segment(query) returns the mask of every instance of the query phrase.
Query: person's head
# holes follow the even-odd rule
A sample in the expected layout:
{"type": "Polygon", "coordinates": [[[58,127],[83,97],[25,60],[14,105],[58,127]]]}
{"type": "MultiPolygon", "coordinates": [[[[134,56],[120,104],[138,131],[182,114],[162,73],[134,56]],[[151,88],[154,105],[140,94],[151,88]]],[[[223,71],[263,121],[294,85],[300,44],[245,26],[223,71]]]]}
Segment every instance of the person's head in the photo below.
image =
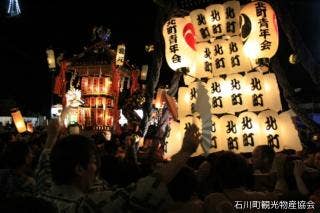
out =
{"type": "Polygon", "coordinates": [[[65,184],[66,185],[73,185],[77,186],[80,190],[85,191],[89,189],[93,182],[96,176],[98,168],[98,159],[93,141],[86,137],[81,135],[69,135],[59,140],[52,150],[51,155],[50,162],[51,160],[52,177],[54,182],[59,185],[65,184]]]}
{"type": "Polygon", "coordinates": [[[32,165],[33,155],[31,150],[27,143],[21,141],[15,142],[9,143],[5,153],[5,158],[7,162],[9,168],[13,169],[17,169],[23,167],[28,167],[32,165]]]}
{"type": "Polygon", "coordinates": [[[213,171],[214,174],[216,174],[216,177],[219,184],[222,189],[238,188],[246,185],[246,179],[248,176],[248,166],[246,161],[244,157],[239,154],[234,153],[230,151],[226,151],[219,154],[214,164],[213,171]]]}
{"type": "Polygon", "coordinates": [[[111,131],[109,130],[107,130],[103,132],[103,134],[105,138],[107,141],[111,141],[112,135],[111,131]]]}
{"type": "Polygon", "coordinates": [[[253,168],[255,169],[259,169],[260,171],[265,173],[270,171],[275,154],[275,152],[272,147],[271,147],[267,145],[260,145],[256,147],[255,148],[252,153],[252,160],[253,168]]]}
{"type": "Polygon", "coordinates": [[[184,166],[186,167],[182,167],[178,173],[174,178],[168,185],[168,190],[174,201],[180,201],[185,202],[190,200],[195,191],[197,182],[196,176],[194,170],[190,167],[184,166]]]}
{"type": "Polygon", "coordinates": [[[80,134],[80,130],[81,132],[80,127],[78,124],[71,124],[73,125],[69,125],[68,128],[68,133],[71,135],[76,134],[80,134]]]}

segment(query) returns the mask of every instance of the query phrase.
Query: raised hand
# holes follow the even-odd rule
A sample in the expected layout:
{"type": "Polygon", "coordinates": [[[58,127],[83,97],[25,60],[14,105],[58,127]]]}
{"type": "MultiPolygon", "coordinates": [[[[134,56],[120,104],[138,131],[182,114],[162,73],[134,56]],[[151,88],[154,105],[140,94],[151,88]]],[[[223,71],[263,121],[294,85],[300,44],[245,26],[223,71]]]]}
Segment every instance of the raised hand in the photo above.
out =
{"type": "Polygon", "coordinates": [[[191,154],[195,152],[201,140],[201,135],[198,128],[195,124],[187,124],[185,129],[186,129],[185,135],[184,136],[182,145],[181,150],[183,152],[191,154]]]}

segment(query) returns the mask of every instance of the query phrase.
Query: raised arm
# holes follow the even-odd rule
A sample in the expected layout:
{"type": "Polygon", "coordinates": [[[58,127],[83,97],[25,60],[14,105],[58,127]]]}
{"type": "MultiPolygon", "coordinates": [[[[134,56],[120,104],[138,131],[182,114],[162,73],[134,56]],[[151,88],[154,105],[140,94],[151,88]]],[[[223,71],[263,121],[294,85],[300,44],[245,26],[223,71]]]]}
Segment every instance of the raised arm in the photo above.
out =
{"type": "Polygon", "coordinates": [[[195,152],[200,142],[200,137],[201,135],[196,125],[192,124],[192,125],[188,124],[190,125],[187,125],[185,134],[183,140],[182,146],[180,151],[172,157],[172,159],[168,164],[164,164],[158,171],[156,171],[161,177],[163,182],[168,183],[172,180],[179,171],[181,167],[185,164],[191,155],[191,154],[195,152]]]}
{"type": "Polygon", "coordinates": [[[295,160],[294,163],[294,168],[293,172],[296,182],[297,187],[299,191],[302,195],[309,195],[309,191],[306,186],[302,178],[303,173],[305,168],[303,162],[299,160],[295,160]]]}

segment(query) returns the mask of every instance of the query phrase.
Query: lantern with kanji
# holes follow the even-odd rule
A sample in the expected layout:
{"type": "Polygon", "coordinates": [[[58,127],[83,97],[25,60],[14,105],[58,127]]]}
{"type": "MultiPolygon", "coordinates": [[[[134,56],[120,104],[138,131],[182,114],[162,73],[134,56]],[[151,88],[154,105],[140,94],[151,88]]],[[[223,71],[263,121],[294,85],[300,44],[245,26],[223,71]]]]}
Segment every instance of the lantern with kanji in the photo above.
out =
{"type": "Polygon", "coordinates": [[[244,6],[241,10],[241,15],[243,23],[242,30],[242,35],[244,43],[244,49],[247,56],[252,59],[267,58],[271,58],[276,52],[278,48],[279,40],[277,21],[276,15],[272,7],[267,2],[261,1],[254,1],[244,6]]]}
{"type": "Polygon", "coordinates": [[[231,74],[233,75],[228,75],[226,79],[225,78],[226,88],[226,93],[227,95],[225,99],[226,99],[226,105],[225,110],[230,113],[239,112],[244,110],[247,109],[248,105],[248,101],[249,100],[245,99],[244,93],[245,83],[243,77],[239,74],[231,74]]]}
{"type": "Polygon", "coordinates": [[[209,78],[213,76],[212,54],[213,54],[211,46],[211,44],[207,42],[203,42],[196,44],[196,59],[195,57],[196,65],[196,77],[199,78],[209,78]]]}
{"type": "Polygon", "coordinates": [[[208,92],[209,99],[211,106],[211,113],[217,114],[224,113],[226,109],[226,104],[227,98],[226,100],[227,93],[226,84],[223,78],[218,77],[214,77],[209,80],[206,85],[206,88],[208,92]]]}
{"type": "Polygon", "coordinates": [[[240,2],[238,1],[228,1],[223,4],[224,10],[225,8],[226,24],[225,28],[226,30],[226,35],[228,36],[239,35],[240,31],[240,2]]]}
{"type": "Polygon", "coordinates": [[[209,30],[211,37],[215,38],[224,35],[226,31],[225,29],[226,25],[225,24],[226,20],[225,11],[223,5],[219,4],[214,4],[207,7],[206,8],[206,19],[209,30]]]}
{"type": "Polygon", "coordinates": [[[273,148],[274,148],[275,151],[281,151],[283,148],[283,141],[280,129],[281,123],[281,122],[277,112],[271,110],[267,110],[259,113],[258,117],[260,125],[261,133],[261,144],[268,145],[273,148]]]}
{"type": "Polygon", "coordinates": [[[240,131],[237,126],[237,117],[233,115],[223,115],[219,120],[219,126],[221,127],[221,131],[217,132],[217,136],[220,140],[221,146],[227,150],[228,150],[236,152],[240,152],[242,148],[240,141],[240,131]]]}
{"type": "Polygon", "coordinates": [[[194,58],[195,42],[194,38],[195,34],[193,26],[191,22],[184,18],[180,17],[174,17],[165,23],[163,27],[163,35],[165,42],[165,52],[166,60],[170,68],[175,71],[182,69],[187,69],[192,67],[192,59],[194,58]]]}
{"type": "Polygon", "coordinates": [[[261,140],[261,133],[259,121],[258,117],[255,113],[251,112],[245,112],[240,114],[237,120],[237,128],[238,126],[240,136],[239,137],[239,143],[241,148],[241,152],[252,152],[255,147],[261,145],[262,145],[261,140]]]}
{"type": "Polygon", "coordinates": [[[206,10],[204,9],[196,9],[190,12],[190,16],[192,24],[194,27],[196,37],[196,41],[199,42],[208,41],[210,38],[210,33],[209,28],[207,24],[206,15],[206,10]]]}
{"type": "Polygon", "coordinates": [[[164,157],[165,159],[169,159],[180,150],[182,145],[184,133],[184,131],[181,127],[180,129],[180,123],[173,121],[170,125],[170,129],[167,136],[166,140],[167,142],[166,149],[164,153],[164,157]]]}

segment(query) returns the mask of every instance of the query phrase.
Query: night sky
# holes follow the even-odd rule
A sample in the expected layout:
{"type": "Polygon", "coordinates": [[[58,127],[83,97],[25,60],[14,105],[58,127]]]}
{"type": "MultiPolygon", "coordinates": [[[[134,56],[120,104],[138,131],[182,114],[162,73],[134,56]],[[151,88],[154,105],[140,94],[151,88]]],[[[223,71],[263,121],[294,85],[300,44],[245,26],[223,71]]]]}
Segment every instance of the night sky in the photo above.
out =
{"type": "Polygon", "coordinates": [[[46,48],[51,47],[55,50],[56,56],[62,52],[70,55],[82,52],[84,47],[90,43],[91,35],[93,27],[102,25],[111,29],[111,38],[110,43],[113,49],[116,49],[116,45],[121,42],[126,44],[126,51],[129,62],[139,66],[147,62],[145,58],[144,45],[152,42],[153,36],[153,28],[156,8],[152,1],[115,1],[111,5],[107,5],[109,2],[94,0],[87,1],[63,0],[39,1],[27,1],[19,0],[22,13],[19,17],[10,18],[5,15],[8,1],[2,2],[1,9],[1,22],[0,44],[1,58],[0,60],[2,65],[0,83],[0,99],[7,98],[14,99],[19,107],[26,111],[30,111],[43,113],[47,112],[50,100],[50,77],[46,60],[46,48]]]}
{"type": "MultiPolygon", "coordinates": [[[[63,0],[33,1],[19,0],[22,12],[19,17],[9,18],[6,14],[8,0],[2,0],[0,7],[0,52],[1,71],[0,84],[0,99],[12,98],[24,112],[39,112],[43,114],[47,113],[50,100],[50,77],[47,66],[45,49],[49,47],[53,48],[57,54],[63,52],[70,54],[78,54],[89,44],[93,27],[101,25],[111,28],[111,45],[115,49],[117,44],[121,42],[126,44],[126,52],[131,64],[140,66],[148,62],[145,57],[144,46],[152,42],[153,38],[156,8],[152,0],[145,1],[130,1],[118,0],[113,2],[93,0],[87,1],[63,0]]],[[[296,0],[291,2],[288,10],[292,13],[297,26],[302,32],[305,41],[317,60],[320,61],[320,46],[319,37],[320,21],[318,14],[320,3],[315,0],[310,1],[296,0]]],[[[295,66],[285,65],[290,80],[294,87],[303,87],[307,95],[313,95],[308,91],[310,86],[308,75],[295,66]]],[[[290,53],[290,49],[286,43],[285,37],[281,35],[279,52],[286,63],[290,53]]]]}

